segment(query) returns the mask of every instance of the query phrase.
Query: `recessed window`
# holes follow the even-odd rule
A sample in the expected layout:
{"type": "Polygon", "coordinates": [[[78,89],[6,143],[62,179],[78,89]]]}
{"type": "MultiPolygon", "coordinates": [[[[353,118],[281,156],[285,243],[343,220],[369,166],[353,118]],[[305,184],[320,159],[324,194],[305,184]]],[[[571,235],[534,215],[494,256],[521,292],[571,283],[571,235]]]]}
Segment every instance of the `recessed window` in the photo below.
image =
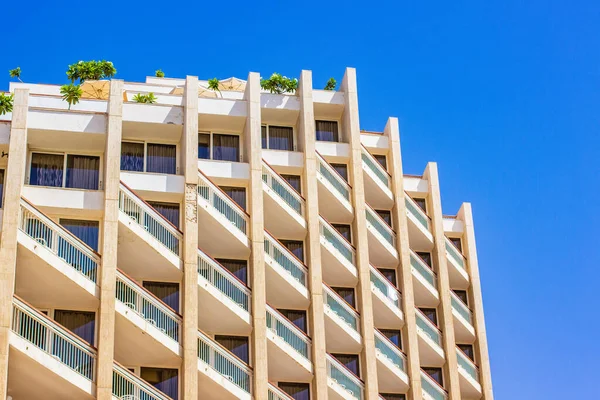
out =
{"type": "Polygon", "coordinates": [[[307,333],[307,314],[305,310],[299,310],[277,309],[283,315],[297,327],[305,333],[307,333]]]}
{"type": "Polygon", "coordinates": [[[355,294],[354,288],[336,287],[335,287],[330,288],[334,291],[351,306],[356,309],[355,294]]]}
{"type": "Polygon", "coordinates": [[[427,212],[426,199],[422,198],[413,198],[414,202],[422,209],[425,214],[427,214],[427,212]]]}
{"type": "Polygon", "coordinates": [[[432,260],[431,253],[429,252],[416,252],[416,253],[425,263],[427,265],[431,268],[432,268],[432,260]]]}
{"type": "Polygon", "coordinates": [[[29,177],[29,184],[37,186],[60,187],[94,190],[99,190],[100,166],[100,157],[96,156],[92,156],[68,154],[31,153],[31,165],[29,177]]]}
{"type": "Polygon", "coordinates": [[[240,187],[220,186],[220,189],[224,191],[230,198],[244,210],[246,210],[246,188],[240,187]]]}
{"type": "Polygon", "coordinates": [[[178,400],[178,370],[176,369],[156,368],[142,367],[140,372],[141,378],[174,400],[178,400]]]}
{"type": "Polygon", "coordinates": [[[217,263],[218,262],[229,271],[245,284],[247,285],[248,279],[248,273],[247,262],[246,260],[224,259],[216,259],[217,263]]]}
{"type": "MultiPolygon", "coordinates": [[[[67,219],[60,219],[59,222],[62,226],[86,244],[95,251],[98,251],[99,239],[99,222],[97,221],[67,219]]],[[[60,254],[61,249],[66,248],[66,246],[60,244],[58,246],[60,254]]],[[[64,239],[59,238],[60,242],[64,239]]]]}
{"type": "Polygon", "coordinates": [[[179,292],[179,283],[163,282],[159,282],[143,281],[143,287],[145,288],[161,300],[170,307],[177,312],[179,312],[179,292]]]}
{"type": "Polygon", "coordinates": [[[165,203],[161,202],[147,201],[154,209],[168,220],[172,224],[177,228],[179,228],[180,222],[180,208],[179,204],[173,203],[165,203]]]}
{"type": "Polygon", "coordinates": [[[330,354],[335,358],[355,375],[360,377],[359,356],[355,354],[330,354]]]}
{"type": "Polygon", "coordinates": [[[294,151],[294,141],[293,128],[291,127],[268,125],[262,125],[261,128],[262,144],[262,148],[265,149],[277,150],[294,151]]]}
{"type": "Polygon", "coordinates": [[[298,175],[281,174],[282,179],[283,178],[300,194],[302,193],[301,186],[301,177],[298,175]]]}
{"type": "Polygon", "coordinates": [[[148,172],[166,174],[177,174],[177,149],[176,145],[168,144],[151,143],[141,142],[122,142],[121,147],[121,170],[135,172],[148,172]]]}
{"type": "Polygon", "coordinates": [[[437,313],[436,309],[434,308],[420,308],[420,311],[436,326],[438,326],[437,313]]]}
{"type": "Polygon", "coordinates": [[[468,294],[466,290],[453,290],[453,291],[460,300],[466,305],[470,304],[469,303],[468,298],[468,294]]]}
{"type": "MultiPolygon", "coordinates": [[[[54,310],[54,320],[90,344],[94,346],[95,328],[95,313],[93,312],[76,311],[66,310],[54,310]]],[[[61,340],[57,338],[55,345],[60,345],[61,340]]]]}
{"type": "Polygon", "coordinates": [[[423,371],[428,375],[441,386],[443,387],[443,375],[442,370],[441,368],[423,367],[423,371]]]}
{"type": "Polygon", "coordinates": [[[316,140],[319,141],[335,142],[339,142],[338,125],[337,121],[328,121],[318,120],[315,121],[316,135],[316,140]]]}
{"type": "Polygon", "coordinates": [[[291,252],[301,261],[304,262],[304,256],[303,241],[283,240],[283,239],[279,241],[291,252]]]}
{"type": "Polygon", "coordinates": [[[375,210],[378,215],[384,220],[386,224],[390,227],[392,226],[391,215],[391,211],[387,210],[375,210]]]}
{"type": "Polygon", "coordinates": [[[402,349],[401,332],[400,330],[382,329],[380,329],[380,332],[395,345],[400,349],[402,349]]]}
{"type": "Polygon", "coordinates": [[[348,182],[348,169],[347,164],[330,163],[331,167],[343,178],[345,182],[348,182]]]}
{"type": "Polygon", "coordinates": [[[216,335],[214,340],[216,341],[236,356],[247,364],[249,363],[249,342],[248,337],[242,336],[238,336],[216,335]]]}
{"type": "Polygon", "coordinates": [[[475,358],[474,357],[474,352],[473,345],[469,344],[457,344],[457,346],[470,360],[474,362],[475,358]]]}
{"type": "Polygon", "coordinates": [[[462,253],[462,243],[461,238],[449,238],[449,239],[460,252],[462,253]]]}
{"type": "Polygon", "coordinates": [[[198,157],[201,159],[208,159],[226,161],[237,162],[241,161],[240,142],[240,136],[232,134],[206,133],[199,133],[198,150],[198,157]]]}
{"type": "Polygon", "coordinates": [[[384,155],[374,154],[373,156],[379,163],[383,168],[385,170],[387,170],[387,160],[386,155],[384,155]]]}
{"type": "Polygon", "coordinates": [[[333,227],[350,243],[352,243],[351,226],[347,224],[332,224],[333,227]]]}
{"type": "Polygon", "coordinates": [[[385,400],[406,400],[406,398],[405,394],[391,394],[381,393],[380,396],[382,398],[385,400]]]}
{"type": "Polygon", "coordinates": [[[5,171],[4,169],[0,169],[0,209],[3,208],[3,203],[4,187],[5,175],[5,171]]]}
{"type": "Polygon", "coordinates": [[[394,269],[390,269],[378,268],[378,270],[392,285],[396,287],[397,283],[396,274],[396,270],[394,269]]]}
{"type": "Polygon", "coordinates": [[[292,399],[297,400],[310,400],[310,383],[283,382],[279,382],[278,386],[281,390],[289,395],[292,399]]]}

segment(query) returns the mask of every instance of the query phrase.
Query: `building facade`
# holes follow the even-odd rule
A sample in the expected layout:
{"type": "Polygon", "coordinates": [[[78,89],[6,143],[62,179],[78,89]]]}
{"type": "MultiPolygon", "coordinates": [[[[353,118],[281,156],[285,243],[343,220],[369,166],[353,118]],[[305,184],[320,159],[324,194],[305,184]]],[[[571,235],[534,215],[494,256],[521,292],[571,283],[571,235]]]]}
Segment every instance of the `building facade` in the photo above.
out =
{"type": "Polygon", "coordinates": [[[220,92],[208,91],[206,81],[147,77],[146,83],[90,82],[81,101],[70,108],[59,96],[59,86],[12,83],[14,112],[0,117],[2,212],[0,251],[0,399],[269,399],[366,399],[493,400],[493,396],[471,205],[465,202],[455,216],[443,215],[436,163],[428,163],[422,175],[403,175],[398,121],[390,117],[382,133],[360,131],[356,71],[348,67],[338,91],[314,90],[310,71],[302,71],[296,94],[273,94],[261,91],[259,74],[250,73],[246,81],[229,79],[220,92]],[[155,93],[156,104],[132,102],[135,93],[155,93]]]}

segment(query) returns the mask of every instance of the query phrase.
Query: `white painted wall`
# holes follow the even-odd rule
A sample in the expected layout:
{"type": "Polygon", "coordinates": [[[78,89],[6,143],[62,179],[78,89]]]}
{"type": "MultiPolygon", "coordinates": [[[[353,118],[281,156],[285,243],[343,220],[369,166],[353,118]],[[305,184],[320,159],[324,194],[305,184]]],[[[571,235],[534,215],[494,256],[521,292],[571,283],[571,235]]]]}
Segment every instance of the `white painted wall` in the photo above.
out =
{"type": "Polygon", "coordinates": [[[458,233],[462,234],[464,231],[464,225],[463,221],[455,218],[451,218],[445,217],[443,219],[443,226],[444,232],[449,232],[458,233]]]}
{"type": "Polygon", "coordinates": [[[317,141],[315,146],[317,151],[323,156],[329,158],[338,159],[341,161],[347,161],[350,155],[350,148],[349,144],[345,143],[329,142],[317,141]]]}
{"type": "Polygon", "coordinates": [[[206,175],[210,178],[216,178],[233,179],[247,181],[249,178],[249,164],[247,163],[221,161],[200,159],[198,162],[198,168],[206,175]]]}
{"type": "Polygon", "coordinates": [[[293,95],[277,94],[265,93],[261,93],[260,101],[261,103],[261,108],[285,109],[288,110],[300,110],[300,102],[298,97],[293,95]]]}
{"type": "Polygon", "coordinates": [[[169,124],[182,125],[184,112],[182,107],[151,104],[125,103],[123,106],[123,121],[132,122],[138,122],[162,124],[169,124]]]}
{"type": "Polygon", "coordinates": [[[360,136],[361,142],[367,149],[372,150],[376,150],[372,153],[377,154],[382,154],[386,153],[389,148],[389,140],[387,136],[370,134],[361,134],[360,136]]]}
{"type": "MultiPolygon", "coordinates": [[[[38,95],[29,95],[29,108],[35,108],[54,109],[61,110],[68,110],[69,106],[67,102],[56,96],[38,95]]],[[[104,113],[108,113],[108,102],[105,100],[81,99],[78,103],[71,106],[71,111],[82,111],[104,113]]]]}
{"type": "Polygon", "coordinates": [[[38,207],[49,207],[63,209],[69,209],[93,211],[100,211],[104,209],[104,195],[103,191],[96,191],[79,189],[63,188],[58,188],[24,185],[22,191],[23,197],[38,207]]]}
{"type": "Polygon", "coordinates": [[[428,181],[417,177],[408,176],[404,175],[404,190],[410,194],[418,193],[425,194],[429,193],[428,192],[428,181]]]}
{"type": "Polygon", "coordinates": [[[223,98],[199,98],[198,103],[198,110],[199,114],[223,115],[228,116],[246,117],[247,113],[247,108],[246,101],[242,100],[231,100],[223,98]]]}
{"type": "Polygon", "coordinates": [[[340,105],[344,105],[344,92],[324,90],[313,89],[313,102],[316,103],[335,104],[340,105]]]}
{"type": "Polygon", "coordinates": [[[172,175],[152,173],[132,172],[121,172],[120,176],[122,181],[128,186],[135,191],[142,191],[161,192],[179,194],[183,194],[184,188],[184,177],[180,175],[172,175]]]}
{"type": "Polygon", "coordinates": [[[263,159],[272,166],[276,166],[281,167],[302,170],[303,166],[303,153],[299,152],[284,151],[278,150],[273,150],[263,149],[262,151],[263,159]]]}
{"type": "Polygon", "coordinates": [[[62,111],[40,110],[30,110],[27,121],[28,127],[30,129],[61,131],[74,132],[99,133],[105,134],[107,127],[107,116],[102,114],[90,113],[80,113],[72,111],[68,112],[62,111]]]}

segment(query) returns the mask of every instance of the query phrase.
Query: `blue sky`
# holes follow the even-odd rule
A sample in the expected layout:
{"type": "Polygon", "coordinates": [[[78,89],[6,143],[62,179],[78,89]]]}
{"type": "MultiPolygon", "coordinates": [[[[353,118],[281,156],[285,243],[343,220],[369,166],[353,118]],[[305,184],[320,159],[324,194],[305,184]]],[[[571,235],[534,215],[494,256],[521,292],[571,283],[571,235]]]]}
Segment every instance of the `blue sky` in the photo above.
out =
{"type": "MultiPolygon", "coordinates": [[[[0,61],[0,72],[21,65],[24,81],[66,83],[65,66],[81,59],[107,59],[114,62],[120,79],[140,81],[160,67],[169,77],[196,75],[202,78],[246,77],[249,70],[266,76],[275,71],[297,77],[301,69],[312,69],[315,87],[323,86],[331,75],[340,81],[346,66],[357,67],[361,128],[382,131],[388,116],[399,117],[405,173],[421,173],[428,161],[438,161],[444,213],[455,213],[463,200],[473,202],[495,394],[498,400],[598,398],[597,375],[592,373],[600,358],[598,310],[599,260],[599,214],[594,206],[599,203],[600,16],[600,3],[593,1],[517,0],[459,1],[449,2],[370,2],[368,7],[347,2],[245,2],[218,3],[218,10],[208,5],[148,1],[138,4],[127,2],[79,3],[76,8],[65,2],[9,2],[1,6],[5,36],[0,61]]],[[[0,90],[8,87],[8,73],[0,82],[0,90]]]]}

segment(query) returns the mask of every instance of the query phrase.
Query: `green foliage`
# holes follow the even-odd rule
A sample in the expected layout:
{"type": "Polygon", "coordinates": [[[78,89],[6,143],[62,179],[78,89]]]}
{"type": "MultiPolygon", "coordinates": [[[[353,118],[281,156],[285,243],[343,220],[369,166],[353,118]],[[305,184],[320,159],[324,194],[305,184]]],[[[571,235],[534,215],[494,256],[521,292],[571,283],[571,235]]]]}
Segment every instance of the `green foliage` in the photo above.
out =
{"type": "Polygon", "coordinates": [[[281,94],[284,93],[290,93],[295,92],[298,86],[298,81],[295,77],[294,79],[288,78],[277,73],[273,73],[269,79],[261,79],[260,84],[262,89],[267,90],[271,93],[281,94]]]}
{"type": "Polygon", "coordinates": [[[219,81],[216,77],[208,80],[208,88],[211,90],[220,92],[219,83],[219,81]]]}
{"type": "Polygon", "coordinates": [[[160,78],[164,78],[165,74],[164,73],[161,69],[159,69],[155,71],[155,76],[160,78]]]}
{"type": "Polygon", "coordinates": [[[10,77],[12,78],[16,78],[21,82],[22,82],[20,78],[21,74],[21,69],[22,68],[18,67],[17,68],[9,70],[10,77]]]}
{"type": "Polygon", "coordinates": [[[1,93],[0,94],[0,115],[3,115],[9,113],[13,111],[13,94],[1,93]]]}
{"type": "Polygon", "coordinates": [[[137,102],[138,103],[152,104],[156,103],[157,99],[154,94],[155,93],[151,92],[147,94],[138,93],[133,97],[133,101],[137,102]]]}
{"type": "Polygon", "coordinates": [[[327,82],[324,88],[324,90],[328,90],[332,91],[335,90],[337,83],[337,82],[332,76],[327,82]]]}
{"type": "Polygon", "coordinates": [[[116,74],[116,70],[112,62],[108,61],[80,61],[77,63],[69,65],[66,73],[68,78],[73,85],[78,79],[80,84],[87,80],[97,80],[105,78],[110,78],[116,74]]]}
{"type": "Polygon", "coordinates": [[[76,85],[72,83],[70,84],[61,86],[60,91],[62,95],[62,99],[67,102],[68,102],[69,106],[69,111],[72,104],[77,104],[82,94],[82,90],[80,85],[76,85]]]}

